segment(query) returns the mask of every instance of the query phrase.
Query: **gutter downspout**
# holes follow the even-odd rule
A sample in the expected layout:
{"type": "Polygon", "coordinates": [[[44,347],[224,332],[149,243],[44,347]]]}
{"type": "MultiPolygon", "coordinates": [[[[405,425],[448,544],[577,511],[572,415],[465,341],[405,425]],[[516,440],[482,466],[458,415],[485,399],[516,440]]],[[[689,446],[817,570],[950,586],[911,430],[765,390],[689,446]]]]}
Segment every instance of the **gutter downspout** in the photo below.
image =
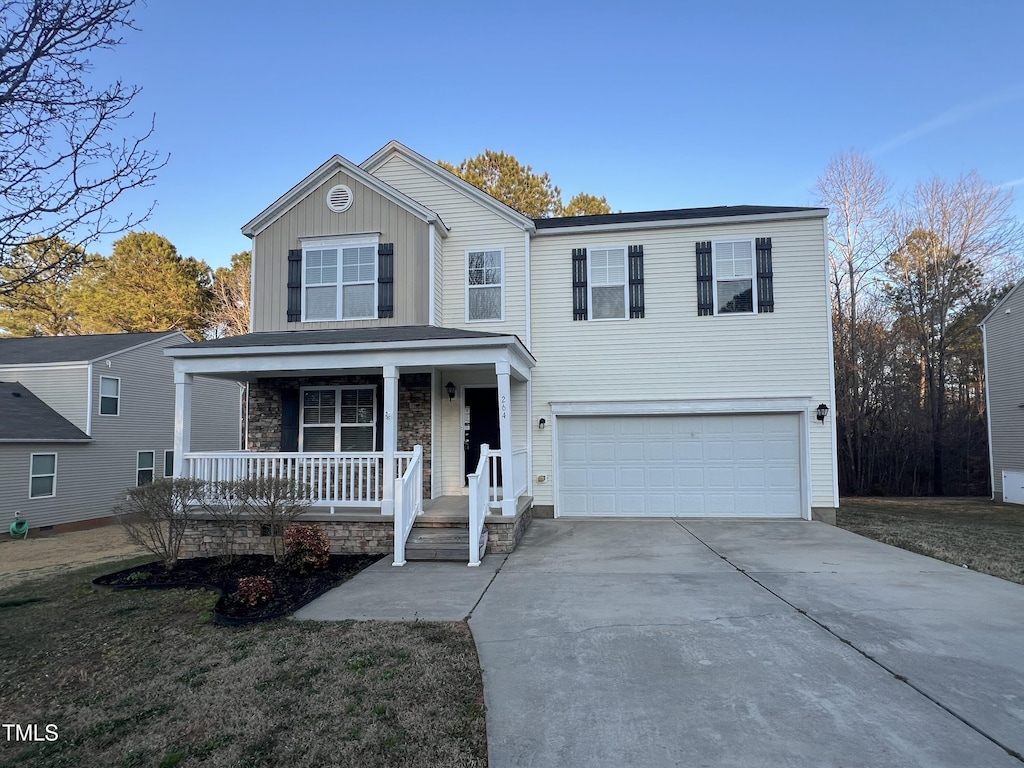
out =
{"type": "Polygon", "coordinates": [[[87,367],[87,390],[86,407],[85,432],[88,436],[92,437],[91,429],[92,425],[92,411],[91,406],[92,402],[93,380],[93,364],[91,361],[87,367]]]}

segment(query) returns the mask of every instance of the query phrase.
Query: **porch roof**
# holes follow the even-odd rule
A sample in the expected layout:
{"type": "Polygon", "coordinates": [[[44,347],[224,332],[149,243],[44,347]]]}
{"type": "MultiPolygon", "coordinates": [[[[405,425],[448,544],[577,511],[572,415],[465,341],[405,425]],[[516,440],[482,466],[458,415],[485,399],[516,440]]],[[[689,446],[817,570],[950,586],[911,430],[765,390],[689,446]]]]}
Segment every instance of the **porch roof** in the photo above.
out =
{"type": "Polygon", "coordinates": [[[333,369],[372,368],[392,365],[403,367],[461,365],[508,362],[518,378],[529,378],[528,370],[536,365],[536,360],[516,335],[434,326],[378,326],[341,329],[265,332],[255,333],[166,348],[165,354],[175,359],[175,371],[228,376],[244,372],[252,375],[333,369]]]}

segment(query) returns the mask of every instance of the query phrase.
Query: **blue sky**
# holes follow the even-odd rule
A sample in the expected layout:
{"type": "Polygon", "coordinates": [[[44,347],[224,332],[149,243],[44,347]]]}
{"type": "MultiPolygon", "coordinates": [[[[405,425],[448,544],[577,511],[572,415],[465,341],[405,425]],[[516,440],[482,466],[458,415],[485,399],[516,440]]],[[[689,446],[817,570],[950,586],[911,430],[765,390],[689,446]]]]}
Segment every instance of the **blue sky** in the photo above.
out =
{"type": "MultiPolygon", "coordinates": [[[[1015,213],[1024,220],[1024,59],[1021,54],[1024,4],[1015,0],[843,3],[790,1],[519,3],[430,3],[321,1],[152,0],[135,14],[140,31],[127,35],[123,46],[95,61],[97,78],[119,77],[144,88],[135,105],[138,121],[157,121],[152,146],[171,156],[154,186],[132,195],[132,211],[157,201],[147,228],[167,236],[181,252],[220,267],[249,243],[239,228],[335,152],[359,163],[393,138],[430,158],[455,162],[489,148],[509,152],[538,171],[547,171],[567,199],[580,190],[606,196],[614,211],[732,204],[803,205],[812,203],[811,188],[831,156],[852,147],[867,152],[901,191],[935,175],[950,179],[973,169],[994,184],[1016,185],[1015,213]]],[[[94,249],[108,254],[109,239],[94,249]]]]}

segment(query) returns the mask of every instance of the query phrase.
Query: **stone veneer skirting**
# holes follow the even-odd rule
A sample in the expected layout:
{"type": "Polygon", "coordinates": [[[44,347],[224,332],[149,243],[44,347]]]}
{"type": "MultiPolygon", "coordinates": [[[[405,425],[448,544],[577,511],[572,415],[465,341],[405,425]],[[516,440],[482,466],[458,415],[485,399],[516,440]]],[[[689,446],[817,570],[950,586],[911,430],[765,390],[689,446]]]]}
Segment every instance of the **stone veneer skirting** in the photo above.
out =
{"type": "MultiPolygon", "coordinates": [[[[246,450],[275,452],[281,450],[281,390],[286,389],[297,391],[304,387],[359,385],[374,386],[376,390],[377,412],[377,446],[383,445],[383,377],[369,375],[348,375],[344,376],[286,377],[261,378],[249,385],[246,450]]],[[[424,498],[431,498],[431,400],[430,373],[400,375],[398,382],[398,422],[397,451],[411,451],[418,444],[423,446],[424,470],[424,498]]]]}
{"type": "MultiPolygon", "coordinates": [[[[364,514],[311,514],[299,520],[296,525],[315,525],[324,529],[330,541],[332,554],[391,554],[394,548],[394,518],[368,513],[364,514]]],[[[179,556],[183,558],[222,556],[226,555],[273,554],[270,536],[260,536],[260,526],[252,521],[243,521],[232,530],[208,516],[200,515],[191,521],[185,531],[179,556]]],[[[512,553],[532,521],[532,510],[528,508],[514,517],[488,516],[484,522],[488,533],[488,552],[499,554],[512,553]]]]}

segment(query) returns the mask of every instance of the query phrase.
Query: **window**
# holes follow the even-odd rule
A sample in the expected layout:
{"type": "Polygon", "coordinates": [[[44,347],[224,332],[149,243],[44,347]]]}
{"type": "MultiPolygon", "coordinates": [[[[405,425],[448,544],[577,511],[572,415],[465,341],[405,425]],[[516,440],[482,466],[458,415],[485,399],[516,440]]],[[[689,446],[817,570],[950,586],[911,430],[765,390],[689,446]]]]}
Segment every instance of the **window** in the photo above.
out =
{"type": "Polygon", "coordinates": [[[140,451],[137,455],[137,486],[141,486],[153,482],[154,478],[154,471],[155,453],[152,451],[140,451]]]}
{"type": "Polygon", "coordinates": [[[756,286],[754,279],[754,244],[752,240],[736,240],[713,242],[714,264],[714,297],[716,314],[745,313],[753,313],[757,305],[756,286]]]}
{"type": "Polygon", "coordinates": [[[169,478],[173,477],[174,459],[174,450],[164,450],[164,477],[169,478]]]}
{"type": "Polygon", "coordinates": [[[42,498],[55,496],[57,453],[47,453],[45,454],[31,454],[30,461],[30,498],[42,498]]]}
{"type": "Polygon", "coordinates": [[[602,248],[590,250],[590,319],[626,319],[627,300],[626,295],[627,280],[626,276],[626,248],[602,248]]]}
{"type": "Polygon", "coordinates": [[[467,321],[503,320],[503,251],[499,249],[491,250],[467,251],[467,321]]]}
{"type": "Polygon", "coordinates": [[[302,396],[300,443],[299,450],[305,452],[370,451],[375,450],[376,423],[375,387],[343,386],[337,387],[303,389],[302,396]]]}
{"type": "Polygon", "coordinates": [[[308,321],[348,319],[369,319],[375,317],[377,244],[361,243],[314,246],[304,249],[304,319],[308,321]]]}
{"type": "Polygon", "coordinates": [[[100,392],[99,413],[102,415],[119,415],[120,382],[119,378],[102,376],[100,378],[100,392]]]}

